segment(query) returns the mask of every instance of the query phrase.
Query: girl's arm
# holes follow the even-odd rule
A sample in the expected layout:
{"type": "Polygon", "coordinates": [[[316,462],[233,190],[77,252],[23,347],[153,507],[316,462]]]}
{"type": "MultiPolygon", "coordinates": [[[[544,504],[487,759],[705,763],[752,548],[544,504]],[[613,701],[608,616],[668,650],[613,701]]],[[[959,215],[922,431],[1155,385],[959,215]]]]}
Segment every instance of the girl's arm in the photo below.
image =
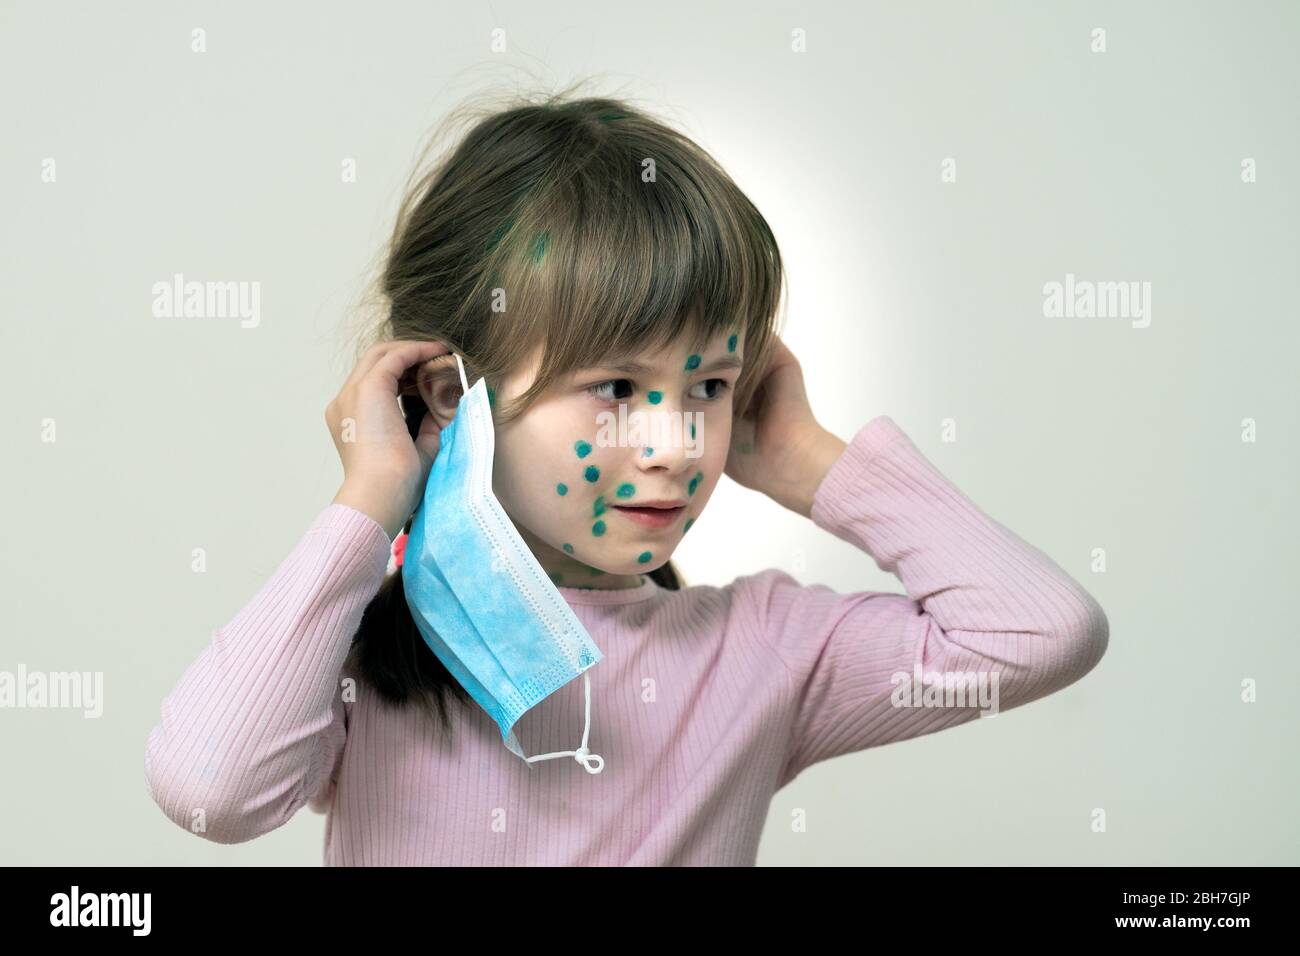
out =
{"type": "Polygon", "coordinates": [[[738,597],[757,614],[757,629],[788,669],[796,712],[781,787],[809,765],[844,754],[926,734],[975,719],[982,711],[1001,712],[1052,693],[1079,679],[1097,664],[1108,644],[1108,621],[1095,599],[1047,556],[986,515],[930,463],[891,418],[882,415],[863,426],[825,474],[812,497],[811,518],[819,526],[871,555],[878,567],[899,577],[907,595],[867,591],[842,595],[822,585],[805,587],[775,568],[737,580],[738,597]],[[924,706],[927,674],[939,673],[945,707],[924,706]],[[965,700],[955,695],[958,686],[967,687],[965,700]]]}
{"type": "Polygon", "coordinates": [[[326,793],[342,752],[345,734],[339,676],[364,609],[383,581],[391,542],[385,530],[371,517],[345,505],[333,503],[324,509],[257,595],[224,627],[220,628],[161,705],[161,721],[150,733],[144,758],[149,793],[166,815],[180,826],[216,843],[241,843],[281,826],[311,798],[326,793]]]}

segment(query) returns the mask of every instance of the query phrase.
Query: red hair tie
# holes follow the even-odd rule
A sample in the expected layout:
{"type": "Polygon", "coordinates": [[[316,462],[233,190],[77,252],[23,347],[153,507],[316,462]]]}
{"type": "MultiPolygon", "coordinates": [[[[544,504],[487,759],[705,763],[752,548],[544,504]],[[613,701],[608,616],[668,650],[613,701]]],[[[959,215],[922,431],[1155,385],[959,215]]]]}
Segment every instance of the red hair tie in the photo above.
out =
{"type": "Polygon", "coordinates": [[[407,533],[402,532],[394,539],[392,547],[392,553],[394,557],[396,567],[400,568],[403,563],[406,544],[408,537],[407,533]]]}

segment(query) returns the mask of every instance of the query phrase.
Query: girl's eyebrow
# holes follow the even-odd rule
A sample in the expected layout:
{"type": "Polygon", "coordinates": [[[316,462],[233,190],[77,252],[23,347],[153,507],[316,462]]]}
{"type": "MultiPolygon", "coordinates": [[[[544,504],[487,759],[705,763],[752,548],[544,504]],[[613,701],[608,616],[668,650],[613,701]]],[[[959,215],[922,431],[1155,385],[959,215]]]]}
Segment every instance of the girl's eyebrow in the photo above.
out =
{"type": "MultiPolygon", "coordinates": [[[[699,372],[713,371],[725,368],[743,368],[743,363],[741,359],[733,355],[728,355],[702,365],[692,371],[699,372]]],[[[633,374],[646,374],[656,370],[653,368],[634,361],[625,361],[616,364],[593,366],[597,369],[621,371],[633,374]]]]}

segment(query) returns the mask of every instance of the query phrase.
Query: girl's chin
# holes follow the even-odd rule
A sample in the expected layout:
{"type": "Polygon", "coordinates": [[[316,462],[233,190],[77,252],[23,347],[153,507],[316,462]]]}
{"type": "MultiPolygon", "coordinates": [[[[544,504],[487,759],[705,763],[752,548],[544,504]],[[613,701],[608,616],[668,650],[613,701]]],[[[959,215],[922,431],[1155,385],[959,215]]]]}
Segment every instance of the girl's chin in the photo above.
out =
{"type": "Polygon", "coordinates": [[[639,554],[627,562],[611,563],[586,563],[580,554],[570,555],[566,553],[567,561],[553,569],[562,575],[567,583],[571,577],[580,581],[606,580],[620,577],[633,578],[650,573],[665,564],[671,557],[671,553],[661,554],[649,544],[644,544],[640,553],[649,553],[651,557],[644,564],[637,560],[639,554]]]}

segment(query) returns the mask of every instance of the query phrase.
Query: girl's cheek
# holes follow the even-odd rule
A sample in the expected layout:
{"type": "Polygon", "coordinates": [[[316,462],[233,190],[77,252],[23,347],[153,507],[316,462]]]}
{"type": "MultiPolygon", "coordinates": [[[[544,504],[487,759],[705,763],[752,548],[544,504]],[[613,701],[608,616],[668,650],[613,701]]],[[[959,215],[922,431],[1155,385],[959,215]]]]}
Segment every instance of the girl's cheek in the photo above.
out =
{"type": "Polygon", "coordinates": [[[602,494],[611,473],[610,451],[597,444],[594,421],[589,429],[570,426],[552,440],[553,447],[548,449],[547,460],[551,477],[548,490],[550,497],[550,521],[562,541],[561,547],[567,554],[575,554],[575,545],[601,538],[607,530],[608,503],[602,494]]]}

